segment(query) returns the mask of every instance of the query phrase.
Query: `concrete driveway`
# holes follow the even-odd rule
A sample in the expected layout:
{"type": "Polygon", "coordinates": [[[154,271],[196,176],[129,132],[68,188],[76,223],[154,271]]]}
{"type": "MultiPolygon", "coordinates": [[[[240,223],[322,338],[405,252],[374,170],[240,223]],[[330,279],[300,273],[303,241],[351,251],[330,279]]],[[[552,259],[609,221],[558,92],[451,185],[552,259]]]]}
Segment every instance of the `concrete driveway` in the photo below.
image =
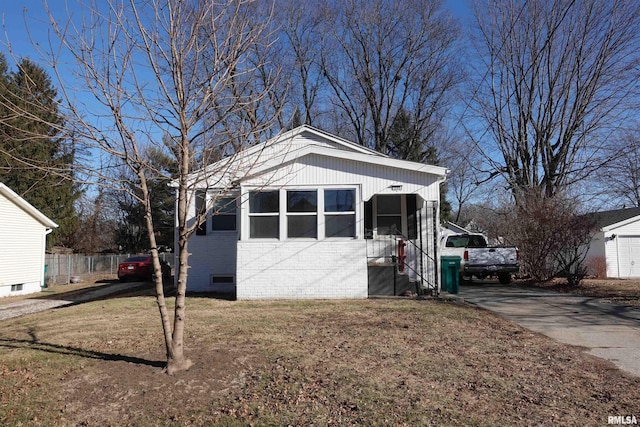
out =
{"type": "Polygon", "coordinates": [[[544,334],[560,342],[588,348],[588,353],[612,362],[622,370],[636,376],[640,376],[640,309],[614,305],[598,299],[555,292],[516,284],[504,285],[480,282],[461,286],[457,298],[466,302],[491,311],[511,320],[525,328],[544,334]]]}
{"type": "Polygon", "coordinates": [[[150,284],[145,282],[129,282],[127,283],[116,283],[109,285],[88,289],[84,292],[75,293],[67,299],[38,298],[39,294],[34,294],[28,298],[17,302],[5,304],[0,304],[0,321],[25,315],[44,311],[49,309],[71,305],[90,301],[125,292],[130,292],[150,286],[150,284]]]}

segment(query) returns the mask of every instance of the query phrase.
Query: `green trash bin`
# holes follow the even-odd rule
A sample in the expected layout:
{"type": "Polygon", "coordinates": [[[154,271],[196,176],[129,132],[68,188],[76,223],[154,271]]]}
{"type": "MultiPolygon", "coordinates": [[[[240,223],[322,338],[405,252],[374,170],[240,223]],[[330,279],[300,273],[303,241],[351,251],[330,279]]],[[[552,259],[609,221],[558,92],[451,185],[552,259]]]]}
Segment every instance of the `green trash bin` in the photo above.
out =
{"type": "Polygon", "coordinates": [[[461,256],[441,256],[441,268],[442,284],[442,288],[448,292],[454,294],[458,294],[459,278],[459,272],[461,260],[461,256]]]}
{"type": "Polygon", "coordinates": [[[47,288],[48,286],[47,280],[47,276],[48,264],[45,264],[44,267],[44,278],[43,282],[41,286],[43,288],[47,288]]]}

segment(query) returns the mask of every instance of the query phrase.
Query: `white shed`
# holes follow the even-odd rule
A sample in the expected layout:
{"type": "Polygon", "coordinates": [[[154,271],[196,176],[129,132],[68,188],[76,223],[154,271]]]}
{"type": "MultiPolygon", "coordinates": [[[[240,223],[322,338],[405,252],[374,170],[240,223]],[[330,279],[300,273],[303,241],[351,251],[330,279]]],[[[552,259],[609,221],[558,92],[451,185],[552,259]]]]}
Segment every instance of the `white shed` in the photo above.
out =
{"type": "Polygon", "coordinates": [[[0,297],[27,294],[40,291],[44,284],[46,236],[58,225],[43,214],[4,184],[0,183],[0,297]]]}
{"type": "Polygon", "coordinates": [[[592,238],[587,258],[592,261],[599,258],[606,261],[606,269],[607,277],[616,278],[640,278],[640,207],[632,208],[615,210],[592,213],[588,215],[594,222],[596,229],[592,238]]]}
{"type": "Polygon", "coordinates": [[[446,168],[394,159],[309,126],[301,126],[193,174],[191,181],[196,196],[191,204],[190,219],[198,211],[207,213],[207,220],[189,240],[189,272],[187,290],[193,292],[235,292],[238,299],[285,298],[365,298],[370,295],[396,295],[409,291],[438,292],[437,238],[439,219],[438,211],[441,183],[446,177],[446,168]]]}

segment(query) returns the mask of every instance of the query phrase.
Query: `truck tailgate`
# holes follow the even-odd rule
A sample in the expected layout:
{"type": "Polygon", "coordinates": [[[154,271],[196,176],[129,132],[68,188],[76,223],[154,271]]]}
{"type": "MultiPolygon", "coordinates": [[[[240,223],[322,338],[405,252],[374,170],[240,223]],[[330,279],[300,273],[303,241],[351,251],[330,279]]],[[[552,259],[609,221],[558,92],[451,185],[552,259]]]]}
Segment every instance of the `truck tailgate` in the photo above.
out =
{"type": "Polygon", "coordinates": [[[494,248],[467,248],[468,258],[467,263],[471,265],[481,265],[485,266],[494,265],[500,265],[513,264],[518,262],[516,249],[512,247],[505,247],[503,248],[498,247],[494,248]]]}

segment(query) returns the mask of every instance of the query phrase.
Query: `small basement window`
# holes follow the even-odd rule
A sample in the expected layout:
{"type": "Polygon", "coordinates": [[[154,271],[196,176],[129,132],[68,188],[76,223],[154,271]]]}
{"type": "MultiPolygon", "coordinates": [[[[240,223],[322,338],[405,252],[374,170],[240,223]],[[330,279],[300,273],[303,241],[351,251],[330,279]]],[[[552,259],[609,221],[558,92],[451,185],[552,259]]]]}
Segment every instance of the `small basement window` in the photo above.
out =
{"type": "Polygon", "coordinates": [[[23,284],[14,284],[12,285],[11,286],[11,292],[15,292],[22,291],[23,289],[23,284]]]}
{"type": "Polygon", "coordinates": [[[219,275],[212,275],[211,278],[211,283],[212,285],[221,284],[234,284],[235,282],[234,280],[234,276],[228,275],[229,276],[219,275]]]}

